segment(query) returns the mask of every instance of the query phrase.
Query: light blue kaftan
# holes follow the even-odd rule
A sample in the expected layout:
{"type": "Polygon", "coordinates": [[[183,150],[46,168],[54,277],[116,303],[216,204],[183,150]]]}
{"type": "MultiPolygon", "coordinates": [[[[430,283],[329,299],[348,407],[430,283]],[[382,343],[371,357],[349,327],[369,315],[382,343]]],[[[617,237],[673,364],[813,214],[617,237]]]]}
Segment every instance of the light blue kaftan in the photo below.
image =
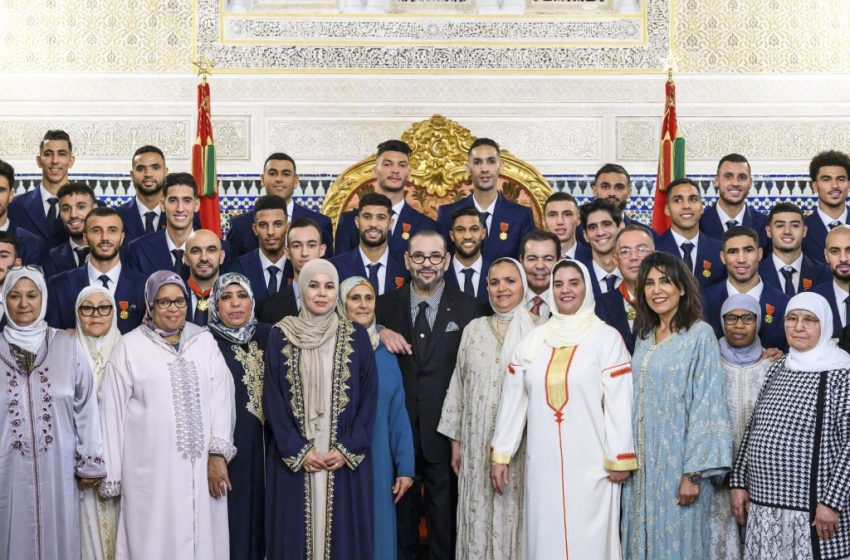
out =
{"type": "Polygon", "coordinates": [[[731,468],[732,440],[730,419],[725,396],[724,375],[721,369],[718,343],[711,327],[699,320],[688,330],[675,333],[657,345],[653,333],[646,339],[638,338],[632,362],[634,382],[633,427],[638,467],[624,486],[622,526],[622,545],[625,560],[693,560],[707,558],[710,544],[709,513],[713,490],[709,477],[723,474],[731,468]],[[698,500],[690,506],[679,506],[676,502],[683,473],[701,472],[703,476],[698,500]]]}

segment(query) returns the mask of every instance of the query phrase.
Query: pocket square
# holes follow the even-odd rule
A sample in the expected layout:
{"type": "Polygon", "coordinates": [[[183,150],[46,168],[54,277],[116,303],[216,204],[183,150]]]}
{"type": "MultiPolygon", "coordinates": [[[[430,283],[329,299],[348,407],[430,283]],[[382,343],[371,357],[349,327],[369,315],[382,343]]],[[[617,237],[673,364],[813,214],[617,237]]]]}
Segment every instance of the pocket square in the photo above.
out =
{"type": "Polygon", "coordinates": [[[453,321],[451,321],[447,324],[445,332],[454,332],[460,330],[459,326],[453,321]]]}

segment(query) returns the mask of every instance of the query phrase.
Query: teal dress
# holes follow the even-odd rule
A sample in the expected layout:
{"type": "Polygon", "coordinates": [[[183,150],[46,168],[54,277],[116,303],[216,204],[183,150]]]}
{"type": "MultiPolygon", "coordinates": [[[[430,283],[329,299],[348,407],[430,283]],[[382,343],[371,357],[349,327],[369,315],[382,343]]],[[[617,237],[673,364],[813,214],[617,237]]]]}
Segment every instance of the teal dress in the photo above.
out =
{"type": "Polygon", "coordinates": [[[397,556],[396,514],[392,489],[396,477],[403,476],[414,478],[415,472],[414,452],[411,426],[405,404],[405,397],[400,370],[396,357],[391,354],[381,342],[375,351],[378,374],[378,393],[372,443],[372,459],[374,487],[374,543],[375,559],[395,560],[397,556]]]}
{"type": "Polygon", "coordinates": [[[653,336],[637,340],[632,362],[634,381],[633,412],[633,432],[639,467],[624,485],[622,525],[622,547],[625,560],[687,560],[708,558],[710,541],[709,516],[713,490],[710,477],[725,474],[731,467],[732,442],[731,425],[725,394],[724,375],[721,369],[718,343],[711,327],[700,320],[687,330],[675,333],[657,345],[653,336]],[[702,472],[699,499],[689,506],[676,505],[676,501],[683,473],[702,472]]]}

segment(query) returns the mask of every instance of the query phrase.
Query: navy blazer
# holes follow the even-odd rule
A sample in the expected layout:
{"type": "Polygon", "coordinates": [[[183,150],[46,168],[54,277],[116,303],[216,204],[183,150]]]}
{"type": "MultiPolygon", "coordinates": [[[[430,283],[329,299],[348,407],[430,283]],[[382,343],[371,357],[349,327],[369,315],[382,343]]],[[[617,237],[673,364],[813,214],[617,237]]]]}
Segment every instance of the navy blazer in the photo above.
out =
{"type": "MultiPolygon", "coordinates": [[[[810,291],[813,287],[825,282],[831,282],[832,278],[832,274],[827,266],[812,259],[803,254],[801,269],[798,281],[798,285],[795,286],[795,294],[804,291],[810,291]]],[[[780,277],[775,267],[772,256],[768,256],[759,263],[759,275],[765,283],[784,293],[780,277]]]]}
{"type": "MultiPolygon", "coordinates": [[[[230,229],[226,239],[231,248],[233,258],[239,257],[259,247],[259,243],[251,228],[255,217],[252,209],[230,219],[230,229]]],[[[287,217],[290,223],[301,217],[306,217],[316,221],[320,228],[321,232],[322,243],[326,245],[326,251],[323,258],[327,259],[332,258],[334,251],[331,220],[327,217],[294,202],[292,216],[287,217]]]]}
{"type": "Polygon", "coordinates": [[[23,227],[19,227],[10,217],[8,224],[10,225],[6,231],[18,241],[18,254],[23,264],[36,265],[44,267],[47,261],[49,252],[46,241],[23,227]]]}
{"type": "Polygon", "coordinates": [[[263,301],[259,303],[256,314],[258,322],[274,325],[285,317],[298,315],[299,311],[292,284],[288,284],[280,289],[276,294],[268,297],[263,301]]]}
{"type": "MultiPolygon", "coordinates": [[[[485,261],[492,262],[501,257],[509,257],[517,259],[520,251],[520,243],[522,238],[535,227],[531,208],[509,201],[500,193],[495,204],[494,214],[491,218],[490,230],[482,246],[482,253],[485,261]],[[506,239],[501,238],[504,229],[506,239]]],[[[464,207],[474,207],[473,195],[472,194],[453,203],[441,206],[438,211],[437,224],[437,230],[446,240],[449,246],[449,251],[453,253],[455,249],[449,238],[453,212],[457,209],[464,207]]]]}
{"type": "Polygon", "coordinates": [[[833,280],[831,277],[828,281],[817,284],[813,287],[811,291],[820,295],[826,299],[830,306],[833,316],[833,337],[841,337],[843,330],[839,308],[839,304],[844,306],[844,302],[837,302],[834,291],[833,280]]]}
{"type": "MultiPolygon", "coordinates": [[[[340,282],[352,276],[360,276],[368,279],[368,274],[363,264],[362,258],[358,247],[353,250],[338,255],[330,260],[335,267],[338,273],[340,282]]],[[[388,255],[386,274],[385,279],[384,293],[388,293],[404,285],[409,280],[409,274],[406,268],[393,259],[391,255],[388,255]]]]}
{"type": "MultiPolygon", "coordinates": [[[[657,242],[659,235],[653,228],[645,224],[626,215],[623,219],[623,226],[636,225],[645,228],[652,236],[654,241],[657,242]]],[[[583,226],[579,224],[576,230],[576,239],[582,246],[590,248],[589,242],[585,239],[583,226]]]]}
{"type": "MultiPolygon", "coordinates": [[[[81,266],[55,276],[48,281],[48,299],[49,303],[46,315],[47,322],[52,327],[59,329],[76,328],[75,302],[82,289],[90,285],[87,266],[81,266]]],[[[140,325],[145,313],[144,286],[147,278],[123,264],[114,296],[117,307],[114,312],[117,313],[117,321],[120,332],[124,335],[140,325]],[[126,318],[121,314],[126,311],[126,318]]]]}
{"type": "MultiPolygon", "coordinates": [[[[764,283],[760,300],[762,319],[762,323],[759,333],[760,341],[765,348],[778,348],[785,352],[789,351],[784,329],[784,319],[785,311],[789,298],[782,292],[764,283]],[[767,314],[767,305],[772,305],[772,313],[767,314]]],[[[723,337],[721,310],[722,305],[728,297],[727,284],[723,282],[714,285],[705,290],[703,296],[703,310],[706,320],[713,328],[718,339],[723,337]]]]}
{"type": "MultiPolygon", "coordinates": [[[[483,261],[479,276],[476,297],[483,303],[489,306],[489,298],[487,280],[488,272],[489,274],[490,263],[483,261]]],[[[463,286],[458,283],[457,275],[455,273],[452,262],[450,262],[449,267],[444,276],[446,285],[451,287],[463,293],[463,286]]]]}
{"type": "MultiPolygon", "coordinates": [[[[437,222],[405,203],[396,220],[395,231],[387,238],[391,257],[399,263],[403,263],[403,255],[407,248],[409,237],[422,230],[437,230],[437,222]],[[404,232],[408,234],[405,239],[404,232]]],[[[360,239],[354,218],[359,214],[359,208],[340,214],[335,237],[335,253],[340,254],[359,247],[360,239]]]]}
{"type": "MultiPolygon", "coordinates": [[[[166,229],[160,229],[155,232],[143,235],[130,243],[127,247],[125,258],[126,263],[147,278],[154,272],[160,270],[174,270],[173,258],[168,248],[168,243],[166,239],[166,229]]],[[[221,267],[223,271],[230,260],[230,249],[226,241],[221,240],[222,248],[225,254],[225,260],[221,267]]],[[[183,264],[183,277],[185,281],[188,277],[188,266],[183,264]]]]}
{"type": "MultiPolygon", "coordinates": [[[[145,234],[145,228],[144,223],[138,209],[138,199],[134,196],[130,201],[116,207],[115,208],[122,220],[125,235],[124,242],[125,247],[133,240],[145,234]]],[[[193,229],[201,229],[200,213],[195,213],[193,220],[193,229]]],[[[166,219],[164,213],[161,212],[158,229],[165,229],[166,225],[166,219]]]]}
{"type": "MultiPolygon", "coordinates": [[[[247,253],[232,261],[223,269],[227,272],[236,272],[242,274],[248,278],[250,282],[254,296],[255,306],[258,310],[260,302],[269,296],[267,283],[265,279],[265,272],[262,266],[259,254],[260,249],[258,248],[247,253]]],[[[283,276],[278,278],[278,290],[291,283],[294,273],[290,259],[286,259],[284,265],[283,276]]]]}
{"type": "MultiPolygon", "coordinates": [[[[768,219],[767,215],[745,204],[744,216],[742,225],[753,229],[758,233],[760,242],[759,245],[764,251],[764,257],[766,258],[771,246],[771,242],[766,232],[766,226],[768,223],[768,219]]],[[[725,225],[721,221],[716,206],[711,206],[706,208],[700,220],[699,226],[700,231],[717,240],[721,240],[726,230],[725,225]]]]}
{"type": "Polygon", "coordinates": [[[45,262],[43,268],[47,277],[54,276],[66,271],[71,270],[79,266],[76,261],[76,257],[68,241],[60,246],[54,247],[49,250],[49,257],[45,262]]]}
{"type": "MultiPolygon", "coordinates": [[[[805,255],[819,263],[827,264],[824,254],[825,244],[825,240],[828,233],[828,229],[824,224],[819,215],[816,208],[812,213],[805,217],[804,222],[807,227],[807,232],[802,242],[802,251],[805,255]]],[[[850,207],[845,212],[845,223],[850,224],[850,207]]]]}
{"type": "Polygon", "coordinates": [[[10,203],[8,213],[10,219],[16,224],[42,239],[48,247],[54,247],[60,245],[68,240],[68,232],[63,228],[51,235],[50,234],[40,192],[40,187],[36,187],[23,194],[15,196],[10,203]]]}
{"type": "Polygon", "coordinates": [[[620,333],[627,348],[630,354],[634,354],[635,336],[629,325],[624,305],[624,299],[619,290],[615,291],[606,293],[596,299],[595,312],[598,317],[610,326],[616,329],[620,333]]]}
{"type": "MultiPolygon", "coordinates": [[[[719,241],[701,232],[699,239],[696,253],[693,257],[695,267],[694,274],[703,293],[710,286],[727,279],[727,271],[720,257],[722,245],[719,241]]],[[[656,249],[682,259],[679,250],[672,232],[669,228],[659,238],[656,243],[656,249]]]]}
{"type": "Polygon", "coordinates": [[[598,300],[603,294],[598,280],[594,271],[593,264],[592,250],[588,247],[587,250],[583,251],[576,250],[576,255],[575,260],[584,264],[588,271],[591,281],[594,297],[598,300]]]}

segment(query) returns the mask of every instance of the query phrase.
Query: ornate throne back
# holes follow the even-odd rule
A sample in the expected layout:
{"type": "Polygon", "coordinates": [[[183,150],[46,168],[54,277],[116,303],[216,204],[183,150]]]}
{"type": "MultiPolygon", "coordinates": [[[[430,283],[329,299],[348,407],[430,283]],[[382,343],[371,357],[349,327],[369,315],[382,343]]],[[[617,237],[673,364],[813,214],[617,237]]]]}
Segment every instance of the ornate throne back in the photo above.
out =
{"type": "MultiPolygon", "coordinates": [[[[473,189],[466,168],[468,150],[475,139],[471,132],[454,121],[440,115],[434,115],[430,119],[414,123],[400,138],[412,148],[409,158],[410,175],[406,190],[406,202],[415,208],[436,219],[437,210],[440,205],[453,202],[468,195],[473,189]]],[[[553,190],[544,177],[533,167],[502,148],[501,155],[503,166],[498,188],[506,198],[532,208],[536,224],[541,225],[543,204],[553,190]]],[[[340,213],[357,208],[360,196],[374,190],[376,181],[373,173],[377,156],[372,155],[345,170],[331,185],[324,202],[321,212],[332,219],[335,232],[340,213]]]]}

